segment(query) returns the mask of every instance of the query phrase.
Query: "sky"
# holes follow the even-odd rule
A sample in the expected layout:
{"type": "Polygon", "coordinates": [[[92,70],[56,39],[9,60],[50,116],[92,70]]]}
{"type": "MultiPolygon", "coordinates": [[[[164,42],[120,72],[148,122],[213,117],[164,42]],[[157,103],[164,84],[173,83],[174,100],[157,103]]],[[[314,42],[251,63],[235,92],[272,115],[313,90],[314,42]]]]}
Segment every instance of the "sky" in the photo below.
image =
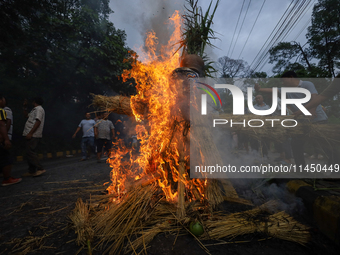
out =
{"type": "MultiPolygon", "coordinates": [[[[221,0],[214,18],[212,27],[219,39],[212,42],[217,48],[205,50],[211,60],[216,61],[219,57],[226,56],[236,59],[242,59],[254,67],[256,57],[289,5],[293,2],[293,4],[300,0],[221,0]],[[264,1],[263,7],[251,34],[250,33],[259,12],[264,1]],[[235,34],[235,28],[239,19],[238,25],[235,34]],[[243,9],[240,16],[241,6],[243,5],[243,9]],[[241,31],[240,29],[244,18],[244,22],[241,31]],[[247,15],[245,13],[249,4],[247,15]],[[233,38],[233,44],[231,44],[233,38]]],[[[109,18],[113,23],[115,27],[126,31],[127,37],[127,46],[138,52],[140,47],[143,46],[146,32],[151,30],[155,31],[160,43],[165,43],[168,41],[170,32],[167,28],[166,24],[173,13],[178,9],[183,15],[185,0],[110,0],[110,6],[113,11],[109,18]]],[[[306,43],[305,35],[310,22],[314,0],[305,9],[305,13],[292,29],[283,41],[297,41],[302,45],[306,43]]],[[[200,5],[205,13],[211,0],[199,0],[199,7],[200,5]]],[[[272,65],[266,64],[262,69],[257,71],[264,71],[271,75],[272,65]]],[[[213,0],[213,6],[217,1],[213,0]]]]}

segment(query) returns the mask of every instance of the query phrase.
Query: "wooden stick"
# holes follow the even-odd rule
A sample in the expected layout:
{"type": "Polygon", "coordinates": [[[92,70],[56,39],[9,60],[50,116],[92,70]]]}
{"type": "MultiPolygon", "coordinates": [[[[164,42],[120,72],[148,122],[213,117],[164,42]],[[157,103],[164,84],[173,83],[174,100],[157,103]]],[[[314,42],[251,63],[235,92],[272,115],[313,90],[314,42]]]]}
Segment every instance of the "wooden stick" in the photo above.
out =
{"type": "Polygon", "coordinates": [[[185,204],[184,206],[185,200],[184,194],[185,192],[185,178],[184,180],[185,172],[185,167],[184,156],[185,158],[184,150],[184,146],[183,144],[179,144],[179,167],[178,186],[178,198],[177,217],[180,219],[184,218],[185,214],[185,204]]]}

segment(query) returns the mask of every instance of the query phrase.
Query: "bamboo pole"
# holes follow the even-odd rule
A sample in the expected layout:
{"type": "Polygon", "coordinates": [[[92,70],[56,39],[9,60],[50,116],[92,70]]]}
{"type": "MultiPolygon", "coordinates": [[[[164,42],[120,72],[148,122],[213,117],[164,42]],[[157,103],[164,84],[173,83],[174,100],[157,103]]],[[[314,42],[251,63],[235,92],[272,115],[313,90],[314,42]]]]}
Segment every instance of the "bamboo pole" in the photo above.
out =
{"type": "Polygon", "coordinates": [[[181,219],[184,218],[185,214],[185,177],[184,179],[185,173],[185,157],[184,144],[180,143],[182,144],[179,144],[179,169],[178,174],[179,172],[178,181],[178,201],[177,214],[177,218],[181,219]]]}

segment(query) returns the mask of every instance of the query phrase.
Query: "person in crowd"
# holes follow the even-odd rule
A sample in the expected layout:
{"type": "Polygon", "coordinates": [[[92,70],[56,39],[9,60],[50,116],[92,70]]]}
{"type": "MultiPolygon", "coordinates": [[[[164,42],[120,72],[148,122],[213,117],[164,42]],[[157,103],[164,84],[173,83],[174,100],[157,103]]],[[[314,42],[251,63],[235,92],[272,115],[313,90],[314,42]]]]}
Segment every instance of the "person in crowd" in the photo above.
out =
{"type": "MultiPolygon", "coordinates": [[[[299,79],[294,71],[286,71],[281,77],[282,82],[284,87],[297,87],[304,88],[310,91],[311,95],[311,100],[313,100],[317,97],[318,93],[313,83],[308,81],[303,81],[299,79]]],[[[306,165],[304,157],[304,146],[305,140],[303,136],[299,135],[296,135],[292,137],[291,145],[294,159],[296,165],[304,167],[306,165]]],[[[317,106],[312,112],[314,113],[311,122],[314,123],[326,123],[328,118],[326,114],[322,109],[321,105],[317,105],[317,106]]],[[[306,96],[302,93],[297,93],[287,93],[287,98],[292,99],[304,98],[306,96]]],[[[259,92],[265,92],[272,93],[272,88],[262,88],[257,84],[254,89],[259,92]]],[[[294,105],[290,105],[290,107],[293,112],[298,111],[298,108],[294,105]]],[[[282,91],[279,87],[279,93],[282,91]]],[[[328,155],[331,157],[333,155],[328,155]]]]}
{"type": "MultiPolygon", "coordinates": [[[[262,156],[267,157],[268,157],[268,152],[270,147],[270,143],[266,138],[262,138],[260,141],[255,139],[250,139],[250,145],[253,151],[254,150],[259,151],[261,148],[261,152],[262,156]]],[[[255,109],[260,110],[267,110],[271,108],[264,102],[264,99],[262,95],[257,95],[255,98],[256,103],[254,106],[255,109]]]]}
{"type": "Polygon", "coordinates": [[[9,100],[5,99],[6,104],[4,108],[5,112],[6,112],[7,116],[6,126],[9,139],[12,141],[13,127],[13,115],[12,111],[8,106],[8,101],[9,100]]]}
{"type": "Polygon", "coordinates": [[[6,186],[14,184],[21,182],[22,178],[15,178],[11,177],[12,164],[9,151],[11,147],[11,142],[8,136],[6,124],[7,120],[7,115],[4,109],[4,108],[6,104],[6,100],[4,96],[0,94],[0,167],[2,171],[3,175],[3,177],[2,186],[6,186]]]}
{"type": "MultiPolygon", "coordinates": [[[[12,111],[8,106],[8,101],[6,97],[5,99],[6,103],[6,107],[5,105],[4,109],[7,115],[6,127],[7,129],[8,136],[11,142],[12,142],[13,126],[13,115],[12,111]]],[[[12,163],[14,159],[13,156],[13,152],[12,154],[11,150],[13,150],[13,146],[10,151],[11,156],[11,161],[12,163]]]]}
{"type": "Polygon", "coordinates": [[[97,140],[97,162],[100,163],[101,161],[101,157],[103,152],[103,148],[108,152],[108,156],[109,156],[109,152],[112,147],[112,142],[111,138],[114,139],[115,135],[115,131],[113,123],[109,120],[107,119],[108,115],[106,115],[103,113],[99,113],[98,115],[98,119],[95,126],[94,127],[95,136],[97,140]]]}
{"type": "Polygon", "coordinates": [[[45,119],[45,112],[42,106],[44,102],[41,97],[35,97],[32,102],[33,108],[29,114],[26,107],[28,103],[26,99],[24,102],[23,107],[24,116],[28,119],[27,120],[24,127],[23,134],[25,138],[26,146],[26,157],[29,168],[29,171],[23,175],[24,177],[31,176],[36,177],[41,175],[46,172],[46,171],[41,164],[37,154],[36,149],[42,137],[45,119]]]}
{"type": "Polygon", "coordinates": [[[78,126],[72,138],[75,138],[78,132],[82,129],[83,133],[82,139],[81,143],[82,157],[81,161],[85,161],[88,158],[90,158],[90,154],[91,153],[87,154],[87,147],[90,146],[90,151],[95,154],[94,128],[95,122],[92,118],[91,120],[91,116],[90,112],[85,114],[85,119],[82,120],[78,126]]]}
{"type": "MultiPolygon", "coordinates": [[[[316,107],[328,99],[332,97],[333,97],[340,92],[340,72],[334,79],[330,85],[318,95],[314,96],[304,107],[308,110],[312,109],[316,107]]],[[[295,117],[297,117],[301,115],[302,113],[300,110],[295,112],[294,113],[295,117]]]]}

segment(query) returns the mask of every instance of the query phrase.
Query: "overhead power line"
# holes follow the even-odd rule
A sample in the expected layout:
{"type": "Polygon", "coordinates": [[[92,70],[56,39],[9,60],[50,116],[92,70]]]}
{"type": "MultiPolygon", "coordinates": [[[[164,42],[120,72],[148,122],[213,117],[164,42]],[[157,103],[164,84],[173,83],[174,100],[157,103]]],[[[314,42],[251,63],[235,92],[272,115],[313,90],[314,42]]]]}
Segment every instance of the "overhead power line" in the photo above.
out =
{"type": "MultiPolygon", "coordinates": [[[[297,26],[297,25],[304,17],[310,10],[315,4],[317,1],[318,0],[313,0],[315,1],[311,4],[310,5],[308,9],[306,9],[300,18],[300,19],[295,25],[287,36],[288,37],[291,33],[297,26]]],[[[309,24],[310,20],[309,18],[307,25],[304,25],[302,31],[301,29],[299,33],[298,34],[298,36],[292,41],[295,41],[297,37],[301,36],[300,35],[307,26],[309,24]]]]}
{"type": "Polygon", "coordinates": [[[296,41],[297,39],[301,34],[307,27],[311,21],[311,18],[309,19],[308,20],[303,27],[299,32],[296,37],[295,37],[293,41],[296,41]]]}
{"type": "Polygon", "coordinates": [[[230,44],[227,55],[228,58],[230,50],[233,43],[234,37],[235,36],[238,25],[240,18],[243,8],[245,1],[246,0],[243,0],[242,6],[239,14],[236,26],[234,32],[231,43],[230,44]]]}
{"type": "MultiPolygon", "coordinates": [[[[289,11],[287,15],[285,16],[283,21],[282,22],[274,35],[270,41],[267,45],[265,49],[262,51],[261,55],[257,60],[254,65],[253,69],[256,70],[263,60],[264,60],[268,53],[268,51],[274,43],[275,41],[285,29],[286,28],[285,23],[290,20],[294,12],[294,10],[296,10],[298,9],[298,5],[300,2],[300,0],[297,0],[294,5],[289,11]]],[[[303,0],[301,1],[305,1],[307,0],[303,0]]]]}
{"type": "Polygon", "coordinates": [[[243,26],[245,20],[250,6],[252,0],[250,0],[246,10],[246,12],[244,16],[243,20],[238,33],[236,40],[234,44],[234,46],[230,55],[230,57],[231,57],[233,53],[238,40],[239,36],[241,33],[243,26]]]}
{"type": "Polygon", "coordinates": [[[256,18],[250,31],[243,47],[238,57],[239,60],[247,43],[253,30],[258,19],[265,3],[267,1],[265,0],[264,1],[260,9],[256,18]]]}
{"type": "Polygon", "coordinates": [[[293,28],[295,28],[298,23],[301,19],[304,14],[309,10],[308,5],[312,4],[312,0],[304,0],[300,5],[295,11],[293,15],[288,21],[288,22],[284,28],[276,39],[272,44],[268,46],[265,56],[261,61],[257,67],[255,67],[260,69],[261,71],[265,65],[266,65],[269,58],[270,57],[269,50],[279,42],[284,41],[291,32],[293,28]],[[259,68],[260,64],[262,64],[260,68],[259,68]]]}
{"type": "MultiPolygon", "coordinates": [[[[298,33],[296,37],[295,37],[293,41],[296,41],[297,39],[301,34],[307,27],[311,21],[311,17],[310,17],[302,28],[298,33]]],[[[316,5],[317,0],[314,0],[314,1],[310,6],[308,10],[305,14],[308,13],[311,8],[314,7],[315,3],[316,5]]]]}
{"type": "Polygon", "coordinates": [[[292,1],[285,11],[283,15],[281,17],[279,21],[276,25],[274,29],[273,29],[271,33],[263,45],[260,50],[255,57],[250,65],[251,67],[257,59],[260,54],[262,51],[264,47],[267,43],[277,27],[278,27],[281,21],[285,15],[288,11],[292,4],[293,4],[294,0],[292,0],[292,1]]]}

